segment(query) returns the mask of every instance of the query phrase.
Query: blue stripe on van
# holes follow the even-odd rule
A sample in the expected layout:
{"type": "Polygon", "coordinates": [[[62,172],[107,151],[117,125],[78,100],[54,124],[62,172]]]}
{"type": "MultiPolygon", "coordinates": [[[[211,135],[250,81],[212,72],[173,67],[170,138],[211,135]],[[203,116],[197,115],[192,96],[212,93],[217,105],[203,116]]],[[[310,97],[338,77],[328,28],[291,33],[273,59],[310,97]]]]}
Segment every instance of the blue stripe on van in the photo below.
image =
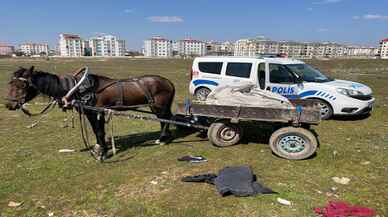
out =
{"type": "Polygon", "coordinates": [[[301,97],[298,95],[282,95],[285,97],[292,100],[294,99],[298,99],[301,97]]]}
{"type": "Polygon", "coordinates": [[[208,85],[218,86],[218,83],[210,80],[204,80],[201,79],[193,81],[193,84],[196,86],[203,84],[208,85]]]}
{"type": "Polygon", "coordinates": [[[304,97],[310,96],[315,94],[319,91],[311,90],[313,91],[307,91],[300,94],[299,93],[299,97],[303,98],[304,97]]]}

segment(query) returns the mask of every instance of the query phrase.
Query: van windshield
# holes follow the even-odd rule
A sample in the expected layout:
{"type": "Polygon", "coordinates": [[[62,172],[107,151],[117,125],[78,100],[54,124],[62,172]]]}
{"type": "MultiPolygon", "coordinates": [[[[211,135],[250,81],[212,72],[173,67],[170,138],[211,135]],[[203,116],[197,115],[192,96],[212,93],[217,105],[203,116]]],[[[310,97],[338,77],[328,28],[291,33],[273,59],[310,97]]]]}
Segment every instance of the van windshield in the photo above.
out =
{"type": "Polygon", "coordinates": [[[316,69],[306,64],[289,64],[285,66],[295,73],[303,79],[304,81],[309,82],[318,82],[320,83],[332,81],[333,79],[330,78],[325,75],[316,69]]]}

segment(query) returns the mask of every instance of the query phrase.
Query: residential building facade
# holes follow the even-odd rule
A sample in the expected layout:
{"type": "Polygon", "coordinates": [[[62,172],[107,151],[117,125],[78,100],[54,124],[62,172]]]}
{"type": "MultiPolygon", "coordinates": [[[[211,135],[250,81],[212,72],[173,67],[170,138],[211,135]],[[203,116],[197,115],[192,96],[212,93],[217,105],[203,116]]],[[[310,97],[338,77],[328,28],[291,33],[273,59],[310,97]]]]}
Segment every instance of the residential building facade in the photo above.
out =
{"type": "Polygon", "coordinates": [[[8,56],[13,54],[14,50],[14,46],[9,45],[4,43],[0,43],[0,56],[8,56]]]}
{"type": "Polygon", "coordinates": [[[179,41],[178,42],[179,52],[178,52],[180,56],[189,57],[202,56],[206,55],[206,44],[205,42],[193,39],[184,39],[179,41]]]}
{"type": "Polygon", "coordinates": [[[126,50],[125,45],[125,41],[120,39],[115,36],[109,35],[105,35],[103,36],[93,37],[88,40],[88,41],[84,43],[85,50],[90,49],[91,56],[111,57],[116,56],[125,56],[125,52],[126,50]]]}
{"type": "Polygon", "coordinates": [[[337,43],[324,42],[322,43],[298,42],[288,41],[275,41],[267,39],[263,37],[257,37],[259,38],[247,39],[243,39],[239,40],[235,43],[235,47],[234,56],[255,56],[265,54],[280,54],[291,57],[296,58],[305,58],[322,57],[331,58],[351,56],[359,56],[372,57],[377,54],[377,48],[369,47],[358,47],[342,45],[337,43]]]}
{"type": "Polygon", "coordinates": [[[150,38],[144,41],[144,56],[147,57],[156,57],[165,58],[172,57],[173,55],[173,43],[172,41],[159,36],[158,36],[150,38]]]}
{"type": "Polygon", "coordinates": [[[350,56],[358,56],[362,57],[367,56],[377,56],[379,53],[379,48],[369,47],[351,46],[349,47],[347,47],[347,55],[350,56]]]}
{"type": "Polygon", "coordinates": [[[59,43],[59,50],[60,56],[65,57],[79,57],[84,55],[84,47],[82,38],[78,35],[74,34],[60,34],[59,43]]]}
{"type": "Polygon", "coordinates": [[[48,55],[49,51],[49,47],[47,43],[24,43],[19,46],[20,47],[20,51],[24,53],[24,54],[28,56],[35,55],[48,55]]]}
{"type": "Polygon", "coordinates": [[[227,42],[219,42],[211,41],[206,43],[206,55],[219,56],[233,56],[234,52],[234,44],[230,42],[226,41],[227,42]]]}
{"type": "Polygon", "coordinates": [[[381,58],[384,59],[388,59],[388,38],[384,39],[380,42],[380,47],[379,51],[380,49],[379,53],[381,58]]]}

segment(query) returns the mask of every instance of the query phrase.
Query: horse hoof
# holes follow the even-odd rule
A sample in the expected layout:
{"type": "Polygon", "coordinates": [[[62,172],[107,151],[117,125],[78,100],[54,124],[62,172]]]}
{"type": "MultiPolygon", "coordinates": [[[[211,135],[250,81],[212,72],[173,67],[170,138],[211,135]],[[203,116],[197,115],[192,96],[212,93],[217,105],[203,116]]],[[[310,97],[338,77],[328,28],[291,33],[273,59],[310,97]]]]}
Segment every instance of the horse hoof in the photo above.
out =
{"type": "Polygon", "coordinates": [[[105,154],[99,155],[98,154],[93,152],[92,150],[91,152],[91,156],[96,160],[100,162],[104,162],[106,159],[107,158],[105,154]]]}
{"type": "Polygon", "coordinates": [[[157,139],[157,141],[156,139],[154,143],[158,145],[162,144],[161,143],[160,139],[157,139]]]}
{"type": "Polygon", "coordinates": [[[90,152],[93,158],[94,158],[98,161],[103,162],[106,158],[106,153],[104,153],[104,152],[100,145],[96,144],[90,152]]]}

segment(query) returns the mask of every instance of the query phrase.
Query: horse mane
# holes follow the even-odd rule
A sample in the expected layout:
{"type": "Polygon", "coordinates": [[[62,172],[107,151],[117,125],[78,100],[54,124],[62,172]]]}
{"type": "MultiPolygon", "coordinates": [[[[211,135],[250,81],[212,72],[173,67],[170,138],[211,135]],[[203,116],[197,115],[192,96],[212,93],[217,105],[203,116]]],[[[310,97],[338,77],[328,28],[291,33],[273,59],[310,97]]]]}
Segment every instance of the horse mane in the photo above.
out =
{"type": "Polygon", "coordinates": [[[64,96],[68,90],[65,90],[63,86],[61,84],[59,76],[48,72],[40,71],[34,71],[31,76],[31,80],[34,85],[39,91],[40,92],[46,95],[51,96],[56,98],[64,96]]]}

